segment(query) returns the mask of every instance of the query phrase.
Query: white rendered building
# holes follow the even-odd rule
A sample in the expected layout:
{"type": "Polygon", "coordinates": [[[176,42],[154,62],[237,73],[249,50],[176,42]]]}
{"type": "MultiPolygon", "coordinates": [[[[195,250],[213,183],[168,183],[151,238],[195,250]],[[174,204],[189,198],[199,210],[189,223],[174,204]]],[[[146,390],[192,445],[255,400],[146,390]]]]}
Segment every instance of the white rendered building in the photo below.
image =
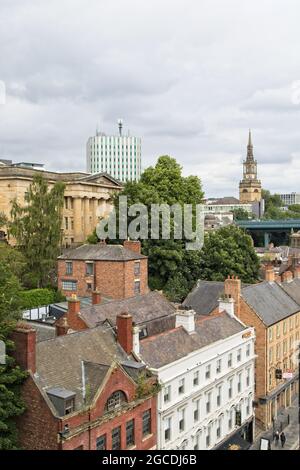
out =
{"type": "Polygon", "coordinates": [[[141,340],[138,348],[135,340],[135,348],[140,357],[157,376],[162,386],[158,396],[158,414],[157,419],[158,433],[157,448],[171,450],[179,449],[194,450],[207,450],[219,448],[227,448],[231,444],[249,447],[254,435],[254,412],[253,408],[254,392],[254,366],[255,358],[254,347],[255,335],[254,328],[245,326],[234,315],[234,307],[233,298],[220,301],[219,312],[209,316],[195,315],[194,311],[179,310],[176,319],[176,328],[152,337],[141,340]]]}
{"type": "Polygon", "coordinates": [[[89,138],[87,144],[87,172],[94,174],[103,172],[107,173],[116,179],[122,182],[131,181],[139,181],[141,174],[141,138],[135,137],[128,135],[122,135],[122,122],[120,119],[119,124],[119,135],[109,136],[97,131],[95,136],[89,138]]]}

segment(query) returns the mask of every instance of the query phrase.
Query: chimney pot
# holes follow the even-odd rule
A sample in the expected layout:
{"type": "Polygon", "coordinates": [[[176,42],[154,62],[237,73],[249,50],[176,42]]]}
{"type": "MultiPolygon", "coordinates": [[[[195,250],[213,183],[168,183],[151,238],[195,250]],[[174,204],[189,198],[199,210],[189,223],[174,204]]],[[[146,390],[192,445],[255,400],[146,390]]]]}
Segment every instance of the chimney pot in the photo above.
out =
{"type": "Polygon", "coordinates": [[[101,304],[101,293],[97,290],[96,290],[92,292],[92,304],[95,305],[101,304]]]}
{"type": "Polygon", "coordinates": [[[141,254],[141,242],[138,240],[125,240],[123,244],[124,248],[128,249],[139,254],[141,254]]]}
{"type": "Polygon", "coordinates": [[[117,329],[117,340],[126,353],[129,354],[133,351],[133,332],[132,317],[129,313],[125,312],[117,315],[116,323],[117,329]]]}

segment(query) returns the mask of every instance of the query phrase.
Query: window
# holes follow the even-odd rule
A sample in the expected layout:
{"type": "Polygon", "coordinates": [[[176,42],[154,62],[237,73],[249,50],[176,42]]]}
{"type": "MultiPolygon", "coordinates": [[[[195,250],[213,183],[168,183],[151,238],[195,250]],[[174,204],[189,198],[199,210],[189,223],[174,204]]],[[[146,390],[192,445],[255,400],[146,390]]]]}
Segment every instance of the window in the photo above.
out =
{"type": "Polygon", "coordinates": [[[197,370],[195,373],[194,371],[193,381],[193,385],[196,386],[199,384],[199,373],[197,370]]]}
{"type": "Polygon", "coordinates": [[[238,375],[238,381],[237,388],[239,394],[241,392],[242,380],[242,375],[240,372],[238,375]]]}
{"type": "Polygon", "coordinates": [[[250,414],[251,403],[251,399],[250,395],[247,399],[246,406],[246,415],[249,416],[250,414]]]}
{"type": "Polygon", "coordinates": [[[87,283],[87,289],[88,291],[92,290],[92,283],[88,282],[87,283]]]}
{"type": "Polygon", "coordinates": [[[73,273],[73,263],[69,261],[67,261],[66,264],[66,274],[68,275],[72,275],[73,273]]]}
{"type": "Polygon", "coordinates": [[[135,444],[134,433],[134,418],[126,423],[126,447],[129,447],[134,445],[135,444]]]}
{"type": "Polygon", "coordinates": [[[165,442],[168,442],[171,438],[171,418],[169,417],[164,419],[164,434],[165,442]]]}
{"type": "Polygon", "coordinates": [[[126,399],[125,394],[121,391],[116,391],[111,395],[107,401],[106,407],[107,411],[111,411],[116,409],[120,407],[123,402],[127,400],[126,399]]]}
{"type": "Polygon", "coordinates": [[[228,398],[230,399],[232,398],[233,388],[233,379],[229,379],[228,384],[228,398]]]}
{"type": "Polygon", "coordinates": [[[228,367],[232,367],[232,355],[231,352],[228,356],[228,367]]]}
{"type": "Polygon", "coordinates": [[[207,428],[206,441],[206,447],[208,448],[211,444],[211,424],[209,424],[207,428]]]}
{"type": "Polygon", "coordinates": [[[284,321],[283,326],[283,334],[286,334],[287,332],[287,323],[288,322],[284,321]]]}
{"type": "Polygon", "coordinates": [[[292,330],[294,325],[293,326],[294,321],[293,323],[293,318],[290,318],[289,321],[289,329],[292,330]]]}
{"type": "Polygon", "coordinates": [[[221,406],[221,397],[222,391],[222,387],[221,385],[217,387],[217,405],[218,407],[221,406]]]}
{"type": "Polygon", "coordinates": [[[71,230],[74,230],[74,220],[75,219],[71,218],[71,230]]]}
{"type": "Polygon", "coordinates": [[[194,422],[195,422],[199,421],[200,415],[200,400],[196,400],[194,403],[194,422]]]}
{"type": "Polygon", "coordinates": [[[273,339],[273,328],[269,328],[269,341],[272,341],[273,339]]]}
{"type": "Polygon", "coordinates": [[[184,393],[184,379],[180,379],[179,381],[178,392],[179,395],[184,393]]]}
{"type": "Polygon", "coordinates": [[[237,354],[237,362],[241,362],[241,360],[242,350],[240,349],[238,349],[237,354]]]}
{"type": "Polygon", "coordinates": [[[69,291],[76,291],[77,289],[77,282],[75,281],[62,281],[62,290],[69,291]]]}
{"type": "Polygon", "coordinates": [[[284,340],[283,345],[283,354],[285,355],[287,352],[287,340],[284,340]]]}
{"type": "Polygon", "coordinates": [[[65,217],[65,229],[68,230],[68,217],[65,217]]]}
{"type": "Polygon", "coordinates": [[[211,374],[211,366],[209,365],[206,366],[205,378],[208,379],[210,378],[211,374]]]}
{"type": "Polygon", "coordinates": [[[273,347],[269,348],[269,364],[272,364],[273,360],[273,347]]]}
{"type": "Polygon", "coordinates": [[[229,412],[228,421],[228,430],[230,431],[232,429],[233,425],[233,408],[231,408],[229,412]]]}
{"type": "Polygon", "coordinates": [[[94,274],[94,264],[89,262],[87,263],[86,264],[86,275],[90,276],[94,274]]]}
{"type": "Polygon", "coordinates": [[[251,351],[250,346],[250,344],[247,344],[246,351],[246,356],[249,357],[250,355],[250,349],[251,351]]]}
{"type": "Polygon", "coordinates": [[[210,413],[211,409],[211,392],[208,392],[206,395],[206,412],[207,414],[210,413]]]}
{"type": "Polygon", "coordinates": [[[141,281],[138,280],[134,281],[134,292],[135,294],[139,294],[140,292],[140,282],[141,281]]]}
{"type": "Polygon", "coordinates": [[[106,435],[103,435],[99,437],[96,439],[96,450],[106,450],[106,435]]]}
{"type": "Polygon", "coordinates": [[[219,374],[221,373],[221,359],[219,359],[218,361],[217,359],[216,369],[216,373],[219,374]]]}
{"type": "Polygon", "coordinates": [[[139,276],[140,274],[140,262],[138,261],[139,262],[135,262],[134,265],[134,274],[135,276],[139,276]]]}
{"type": "Polygon", "coordinates": [[[249,387],[250,385],[250,369],[247,369],[246,382],[246,386],[249,387]]]}
{"type": "Polygon", "coordinates": [[[164,388],[164,403],[166,403],[170,401],[171,397],[171,386],[169,385],[164,388]]]}
{"type": "Polygon", "coordinates": [[[120,450],[121,448],[121,427],[118,427],[112,430],[112,450],[120,450]]]}
{"type": "Polygon", "coordinates": [[[295,324],[297,328],[299,325],[299,315],[297,314],[295,318],[295,324]]]}
{"type": "Polygon", "coordinates": [[[147,436],[147,435],[151,434],[151,410],[149,409],[143,413],[142,420],[142,424],[143,436],[147,436]]]}
{"type": "Polygon", "coordinates": [[[72,399],[67,399],[65,402],[65,414],[71,414],[75,409],[75,398],[70,398],[72,399]]]}
{"type": "Polygon", "coordinates": [[[276,337],[279,338],[280,336],[280,325],[278,325],[280,324],[276,325],[276,337]]]}
{"type": "Polygon", "coordinates": [[[277,344],[276,349],[276,359],[279,360],[281,355],[281,345],[279,344],[277,344]]]}
{"type": "Polygon", "coordinates": [[[179,410],[179,432],[183,432],[185,428],[185,410],[183,409],[181,410],[179,410]]]}
{"type": "Polygon", "coordinates": [[[68,209],[68,199],[69,198],[65,197],[65,209],[68,209]]]}
{"type": "Polygon", "coordinates": [[[219,417],[217,421],[217,426],[216,433],[217,439],[220,439],[222,434],[222,417],[219,417]]]}
{"type": "Polygon", "coordinates": [[[200,444],[199,446],[200,440],[200,436],[198,433],[195,438],[194,450],[199,450],[200,444]]]}

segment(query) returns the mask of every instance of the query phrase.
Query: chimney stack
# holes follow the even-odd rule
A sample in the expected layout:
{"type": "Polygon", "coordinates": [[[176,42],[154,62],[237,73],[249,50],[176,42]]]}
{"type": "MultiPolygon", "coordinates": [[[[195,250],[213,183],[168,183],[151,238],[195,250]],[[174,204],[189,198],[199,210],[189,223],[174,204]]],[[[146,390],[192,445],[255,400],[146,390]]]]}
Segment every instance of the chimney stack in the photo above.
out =
{"type": "Polygon", "coordinates": [[[270,282],[275,282],[275,271],[273,266],[271,265],[267,265],[265,269],[265,281],[270,282]]]}
{"type": "Polygon", "coordinates": [[[223,298],[219,299],[219,313],[226,311],[229,316],[233,318],[234,318],[235,314],[235,311],[234,306],[235,302],[233,298],[225,294],[223,298]]]}
{"type": "Polygon", "coordinates": [[[11,338],[15,345],[15,349],[12,354],[15,359],[17,363],[22,369],[30,371],[34,374],[36,371],[36,330],[29,325],[25,323],[19,323],[16,327],[12,333],[11,338]]]}
{"type": "Polygon", "coordinates": [[[67,299],[68,303],[68,317],[72,318],[77,317],[80,311],[80,301],[77,297],[75,293],[74,295],[73,295],[67,299]]]}
{"type": "Polygon", "coordinates": [[[127,313],[122,313],[117,315],[116,323],[117,329],[117,340],[126,353],[129,354],[133,351],[133,331],[132,316],[127,313]]]}
{"type": "Polygon", "coordinates": [[[101,294],[98,290],[94,290],[92,293],[92,304],[95,305],[101,304],[101,294]]]}
{"type": "Polygon", "coordinates": [[[235,311],[235,315],[240,318],[240,311],[241,289],[241,281],[238,277],[232,276],[228,276],[228,277],[225,281],[224,286],[224,290],[225,296],[230,297],[234,299],[235,311]]]}
{"type": "Polygon", "coordinates": [[[141,242],[138,240],[125,240],[123,244],[124,248],[128,249],[139,254],[141,254],[141,242]]]}
{"type": "Polygon", "coordinates": [[[291,271],[287,271],[282,274],[282,282],[286,282],[288,283],[293,281],[293,273],[291,271]]]}
{"type": "Polygon", "coordinates": [[[300,279],[300,266],[296,266],[294,269],[294,279],[300,279]]]}
{"type": "Polygon", "coordinates": [[[195,311],[193,310],[178,310],[176,314],[176,328],[177,328],[181,326],[190,334],[194,333],[195,331],[195,311]]]}
{"type": "Polygon", "coordinates": [[[62,336],[67,334],[69,329],[69,326],[68,321],[66,316],[64,316],[57,322],[55,326],[56,328],[56,336],[62,336]]]}

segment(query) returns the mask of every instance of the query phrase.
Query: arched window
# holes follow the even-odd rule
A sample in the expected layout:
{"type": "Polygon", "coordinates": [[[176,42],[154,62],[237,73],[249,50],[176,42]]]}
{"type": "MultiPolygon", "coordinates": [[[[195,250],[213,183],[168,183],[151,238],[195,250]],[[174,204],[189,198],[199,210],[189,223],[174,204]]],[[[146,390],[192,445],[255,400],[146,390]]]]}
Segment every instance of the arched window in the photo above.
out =
{"type": "Polygon", "coordinates": [[[255,189],[254,192],[257,193],[259,192],[258,189],[255,189]]]}
{"type": "Polygon", "coordinates": [[[123,392],[119,390],[115,392],[108,398],[106,405],[106,410],[108,411],[112,411],[118,408],[122,405],[122,403],[127,401],[124,392],[123,392]]]}
{"type": "Polygon", "coordinates": [[[249,190],[245,189],[244,188],[243,193],[248,193],[248,191],[249,190]]]}

